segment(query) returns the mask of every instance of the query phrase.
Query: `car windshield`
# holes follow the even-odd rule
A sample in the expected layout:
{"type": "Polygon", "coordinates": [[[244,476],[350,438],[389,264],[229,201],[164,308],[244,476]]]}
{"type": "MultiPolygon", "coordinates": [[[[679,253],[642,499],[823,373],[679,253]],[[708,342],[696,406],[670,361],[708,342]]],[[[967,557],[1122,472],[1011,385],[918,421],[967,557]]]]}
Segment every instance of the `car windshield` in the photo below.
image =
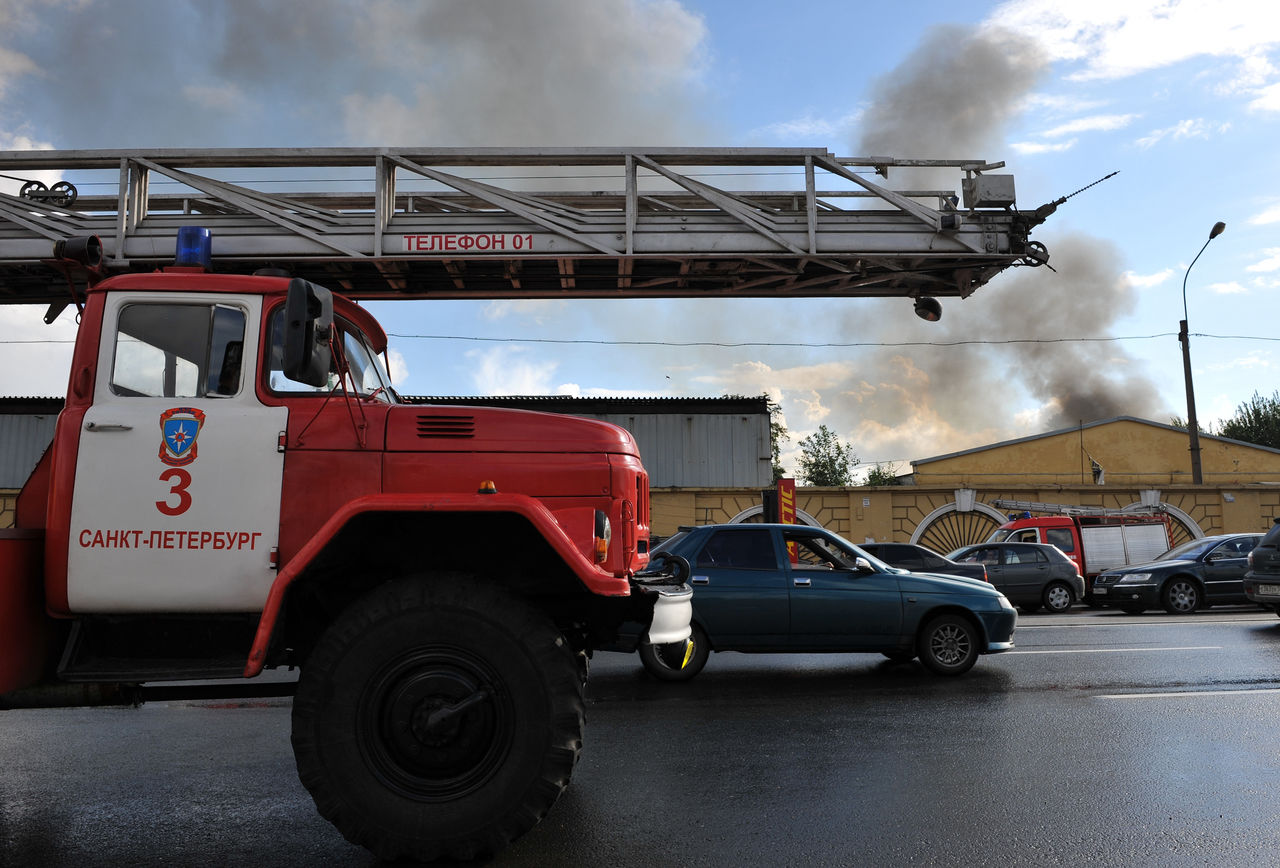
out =
{"type": "Polygon", "coordinates": [[[1165,552],[1156,559],[1161,561],[1165,560],[1196,559],[1210,548],[1218,544],[1221,540],[1211,539],[1194,539],[1174,547],[1165,552]]]}
{"type": "Polygon", "coordinates": [[[1006,539],[1013,531],[1009,529],[998,528],[987,538],[986,542],[1000,542],[1006,539]]]}

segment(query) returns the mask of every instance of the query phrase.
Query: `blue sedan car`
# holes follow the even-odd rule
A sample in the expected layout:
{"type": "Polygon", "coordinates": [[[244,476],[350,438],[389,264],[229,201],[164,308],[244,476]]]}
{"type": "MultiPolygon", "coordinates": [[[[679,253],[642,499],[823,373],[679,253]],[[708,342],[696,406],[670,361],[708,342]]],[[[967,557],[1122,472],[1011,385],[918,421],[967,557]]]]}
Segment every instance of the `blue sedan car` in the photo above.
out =
{"type": "Polygon", "coordinates": [[[691,645],[641,646],[640,655],[647,671],[664,680],[688,680],[702,670],[711,651],[780,652],[878,652],[897,662],[918,658],[931,672],[956,676],[970,670],[979,655],[1009,651],[1018,614],[1003,594],[984,581],[960,577],[913,573],[883,563],[834,533],[808,525],[737,524],[685,527],[653,550],[652,563],[681,558],[689,564],[689,581],[694,589],[691,645]]]}

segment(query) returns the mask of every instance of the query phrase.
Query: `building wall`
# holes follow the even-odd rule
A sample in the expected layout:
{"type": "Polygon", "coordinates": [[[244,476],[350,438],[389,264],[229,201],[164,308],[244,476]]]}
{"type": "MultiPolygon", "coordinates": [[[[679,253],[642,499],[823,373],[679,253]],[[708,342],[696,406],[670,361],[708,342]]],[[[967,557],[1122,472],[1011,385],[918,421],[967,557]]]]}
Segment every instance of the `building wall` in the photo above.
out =
{"type": "MultiPolygon", "coordinates": [[[[1225,532],[1266,531],[1280,512],[1280,486],[1180,486],[1163,489],[1089,485],[1081,486],[1028,487],[1010,486],[970,489],[918,486],[827,488],[797,488],[797,508],[827,528],[855,542],[880,541],[910,542],[927,520],[940,533],[947,529],[955,538],[921,540],[932,547],[949,549],[982,539],[1002,521],[1003,510],[990,506],[991,500],[1002,499],[1103,507],[1117,509],[1149,501],[1164,503],[1189,519],[1192,525],[1175,531],[1181,538],[1225,532]],[[954,509],[965,498],[964,491],[970,492],[977,509],[954,509]]],[[[672,535],[680,526],[729,522],[761,506],[758,490],[695,489],[651,491],[651,531],[656,538],[672,535]]]]}
{"type": "MultiPolygon", "coordinates": [[[[1091,460],[1102,466],[1106,485],[1157,487],[1191,483],[1188,434],[1183,430],[1138,419],[1122,418],[914,462],[913,479],[918,485],[979,487],[1006,483],[1041,486],[1092,485],[1091,460]]],[[[1202,473],[1205,485],[1238,486],[1253,483],[1280,483],[1280,451],[1204,435],[1200,437],[1202,473]]]]}

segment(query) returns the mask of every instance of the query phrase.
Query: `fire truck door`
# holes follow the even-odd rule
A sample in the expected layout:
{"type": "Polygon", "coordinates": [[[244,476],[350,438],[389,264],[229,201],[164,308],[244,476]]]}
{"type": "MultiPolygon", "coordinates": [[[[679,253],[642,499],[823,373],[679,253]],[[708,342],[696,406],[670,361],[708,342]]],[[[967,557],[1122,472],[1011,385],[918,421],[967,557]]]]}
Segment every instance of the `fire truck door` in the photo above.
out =
{"type": "Polygon", "coordinates": [[[154,293],[108,296],[93,401],[83,420],[72,505],[68,563],[68,603],[73,612],[208,611],[255,611],[261,609],[274,576],[271,558],[278,539],[283,458],[278,439],[286,427],[287,409],[261,405],[254,392],[261,298],[167,293],[160,302],[154,293]]]}

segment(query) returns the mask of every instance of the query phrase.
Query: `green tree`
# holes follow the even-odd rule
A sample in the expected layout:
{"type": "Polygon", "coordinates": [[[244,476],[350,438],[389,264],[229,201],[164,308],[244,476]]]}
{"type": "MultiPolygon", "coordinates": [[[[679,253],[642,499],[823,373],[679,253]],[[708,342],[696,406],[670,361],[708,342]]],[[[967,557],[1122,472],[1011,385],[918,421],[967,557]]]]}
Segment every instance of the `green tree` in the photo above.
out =
{"type": "Polygon", "coordinates": [[[1221,423],[1217,435],[1275,449],[1280,449],[1280,391],[1276,391],[1271,397],[1264,397],[1256,392],[1249,401],[1241,404],[1232,418],[1221,423]]]}
{"type": "Polygon", "coordinates": [[[868,472],[865,484],[869,486],[881,486],[898,485],[897,466],[892,462],[876,463],[868,472]]]}
{"type": "Polygon", "coordinates": [[[770,434],[772,481],[776,484],[779,480],[787,475],[786,469],[782,466],[780,458],[782,442],[791,439],[788,430],[782,420],[782,407],[771,400],[767,400],[770,417],[770,434]]]}
{"type": "Polygon", "coordinates": [[[800,440],[800,474],[807,484],[813,486],[844,486],[852,483],[851,469],[859,463],[851,444],[842,444],[837,435],[823,424],[816,433],[800,440]]]}

